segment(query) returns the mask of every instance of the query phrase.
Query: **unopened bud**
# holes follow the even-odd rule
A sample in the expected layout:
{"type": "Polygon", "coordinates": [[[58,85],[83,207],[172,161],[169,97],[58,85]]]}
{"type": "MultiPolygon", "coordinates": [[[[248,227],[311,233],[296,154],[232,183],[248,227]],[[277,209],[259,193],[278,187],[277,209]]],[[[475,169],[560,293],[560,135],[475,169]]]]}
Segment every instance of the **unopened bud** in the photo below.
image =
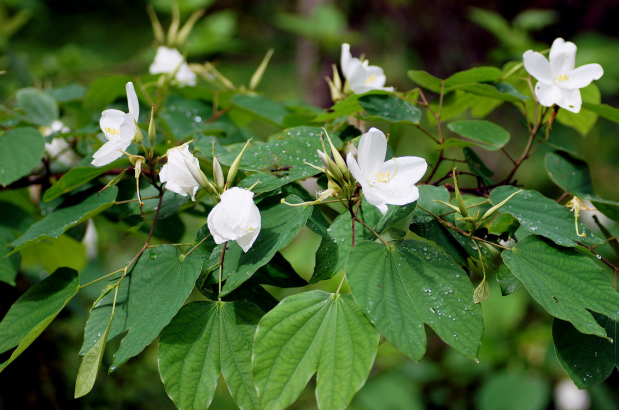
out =
{"type": "Polygon", "coordinates": [[[329,168],[329,164],[327,155],[323,152],[321,150],[317,149],[317,153],[319,156],[325,167],[325,169],[327,169],[329,168]]]}
{"type": "Polygon", "coordinates": [[[132,141],[132,143],[136,143],[134,144],[140,143],[143,139],[143,135],[141,130],[138,125],[136,120],[134,118],[134,123],[136,128],[136,132],[132,141]]]}
{"type": "Polygon", "coordinates": [[[152,106],[150,122],[149,123],[148,132],[151,148],[154,147],[156,136],[156,129],[154,121],[154,106],[152,106]]]}
{"type": "Polygon", "coordinates": [[[329,77],[325,77],[326,82],[327,81],[330,91],[330,95],[333,102],[336,102],[342,100],[343,96],[340,90],[333,82],[329,77]]]}
{"type": "Polygon", "coordinates": [[[338,71],[336,64],[332,64],[333,76],[333,83],[339,92],[342,90],[342,84],[338,71]]]}
{"type": "Polygon", "coordinates": [[[346,162],[339,152],[333,144],[325,128],[323,129],[328,140],[331,150],[332,155],[336,164],[342,173],[344,175],[348,177],[349,175],[349,171],[346,162]]]}
{"type": "Polygon", "coordinates": [[[453,175],[455,191],[455,194],[460,214],[464,217],[468,217],[469,216],[466,205],[461,195],[458,185],[456,174],[456,168],[454,168],[453,171],[453,175]]]}
{"type": "MultiPolygon", "coordinates": [[[[328,170],[331,175],[338,180],[342,180],[343,179],[343,175],[336,163],[332,160],[330,156],[327,155],[327,151],[325,145],[324,140],[321,136],[321,140],[323,147],[323,152],[324,156],[327,161],[326,170],[328,170]]],[[[322,156],[321,158],[325,164],[325,161],[322,156]]]]}
{"type": "Polygon", "coordinates": [[[254,91],[259,84],[264,74],[266,68],[275,49],[269,49],[262,61],[251,78],[249,85],[249,90],[254,91]]]}
{"type": "Polygon", "coordinates": [[[213,157],[213,173],[216,185],[217,186],[219,190],[223,190],[225,184],[222,167],[221,166],[217,158],[218,157],[213,157]]]}
{"type": "Polygon", "coordinates": [[[358,150],[353,143],[354,142],[349,142],[348,146],[347,144],[347,149],[348,153],[351,153],[354,158],[357,159],[358,150]]]}
{"type": "Polygon", "coordinates": [[[99,193],[103,192],[106,189],[116,185],[122,178],[125,174],[127,171],[127,169],[124,169],[122,172],[109,182],[108,183],[104,188],[99,191],[99,193]]]}
{"type": "Polygon", "coordinates": [[[505,199],[503,201],[489,209],[482,217],[479,222],[481,222],[487,219],[493,215],[507,202],[514,196],[518,194],[523,191],[522,189],[512,194],[505,199]]]}
{"type": "Polygon", "coordinates": [[[135,169],[134,170],[135,174],[135,178],[138,179],[141,173],[141,167],[143,163],[144,158],[137,158],[134,165],[135,169]]]}
{"type": "Polygon", "coordinates": [[[183,155],[183,160],[190,173],[194,179],[201,187],[206,188],[208,187],[208,181],[206,177],[200,168],[189,159],[183,155]]]}
{"type": "Polygon", "coordinates": [[[229,188],[232,184],[239,168],[244,152],[248,146],[251,140],[251,139],[246,142],[246,144],[241,151],[229,169],[226,185],[229,188]]]}

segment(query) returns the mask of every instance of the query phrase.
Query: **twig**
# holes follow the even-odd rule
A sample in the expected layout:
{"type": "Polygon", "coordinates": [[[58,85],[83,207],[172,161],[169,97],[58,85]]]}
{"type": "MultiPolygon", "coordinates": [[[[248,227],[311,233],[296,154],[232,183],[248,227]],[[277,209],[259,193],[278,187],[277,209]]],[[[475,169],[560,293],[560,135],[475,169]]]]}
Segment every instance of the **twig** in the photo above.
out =
{"type": "Polygon", "coordinates": [[[587,249],[597,257],[597,259],[601,260],[602,261],[607,265],[614,270],[614,289],[615,287],[615,278],[617,273],[619,269],[614,265],[595,251],[594,248],[578,242],[579,245],[587,249]]]}

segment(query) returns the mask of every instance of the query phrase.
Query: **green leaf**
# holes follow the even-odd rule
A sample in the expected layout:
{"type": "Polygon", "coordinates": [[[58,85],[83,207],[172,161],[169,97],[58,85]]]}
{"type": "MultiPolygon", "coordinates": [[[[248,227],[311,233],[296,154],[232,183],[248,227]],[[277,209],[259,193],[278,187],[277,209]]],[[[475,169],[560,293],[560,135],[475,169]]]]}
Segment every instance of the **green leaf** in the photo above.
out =
{"type": "MultiPolygon", "coordinates": [[[[211,123],[206,123],[213,114],[213,110],[211,106],[202,101],[189,99],[176,95],[171,95],[164,103],[158,119],[163,120],[169,131],[178,141],[194,136],[197,133],[204,132],[221,134],[231,130],[229,129],[224,130],[222,126],[222,119],[218,120],[219,124],[211,123]]],[[[207,152],[202,154],[211,159],[212,154],[211,143],[209,143],[207,152]]],[[[215,144],[217,149],[219,144],[215,144]]]]}
{"type": "MultiPolygon", "coordinates": [[[[128,360],[139,353],[158,336],[160,332],[172,319],[189,295],[201,271],[202,259],[200,255],[191,253],[187,258],[173,245],[163,245],[145,250],[119,287],[114,317],[110,331],[108,341],[117,337],[125,331],[129,331],[121,343],[110,368],[111,372],[128,360]]],[[[79,355],[85,355],[104,333],[112,312],[114,293],[109,293],[98,302],[91,311],[85,330],[84,341],[79,355]]],[[[114,284],[119,281],[120,274],[111,278],[109,284],[114,284]]]]}
{"type": "Polygon", "coordinates": [[[63,267],[56,270],[53,274],[33,286],[14,303],[0,323],[0,353],[4,353],[16,346],[9,359],[0,365],[0,372],[26,349],[44,330],[75,295],[79,290],[79,273],[72,269],[63,267]]]}
{"type": "Polygon", "coordinates": [[[446,89],[453,89],[466,84],[477,83],[494,82],[498,80],[501,75],[501,70],[495,67],[477,67],[456,73],[446,79],[445,85],[446,89]]]}
{"type": "MultiPolygon", "coordinates": [[[[13,250],[6,245],[15,239],[15,235],[10,230],[3,226],[0,226],[0,281],[4,282],[15,287],[15,279],[21,264],[21,254],[17,253],[4,258],[13,250]]],[[[2,203],[2,206],[7,203],[2,203]]]]}
{"type": "Polygon", "coordinates": [[[492,185],[494,184],[490,177],[494,175],[494,173],[471,148],[465,147],[463,151],[467,164],[471,172],[481,178],[485,185],[492,185]]]}
{"type": "MultiPolygon", "coordinates": [[[[580,110],[579,113],[574,113],[564,109],[561,109],[556,116],[556,120],[561,123],[578,131],[582,136],[586,136],[592,128],[598,119],[598,115],[596,112],[588,110],[580,110]]],[[[583,103],[590,103],[594,105],[600,104],[601,100],[600,92],[596,84],[592,83],[586,87],[579,90],[583,103]]]]}
{"type": "Polygon", "coordinates": [[[593,315],[598,324],[605,329],[608,337],[612,338],[613,342],[591,335],[585,335],[579,332],[571,323],[557,319],[553,320],[552,333],[556,354],[559,362],[578,388],[584,389],[600,383],[610,376],[614,367],[618,367],[618,354],[619,350],[618,341],[619,335],[617,322],[604,315],[595,313],[593,315]]]}
{"type": "Polygon", "coordinates": [[[548,405],[549,399],[549,390],[548,381],[535,374],[518,371],[508,370],[491,374],[479,391],[477,395],[476,404],[477,409],[485,410],[530,409],[543,409],[548,405]]]}
{"type": "Polygon", "coordinates": [[[283,122],[285,117],[292,113],[281,104],[259,95],[237,94],[231,100],[231,104],[235,107],[241,109],[247,113],[265,122],[280,128],[284,128],[283,122]]]}
{"type": "Polygon", "coordinates": [[[361,94],[354,94],[349,96],[343,100],[336,103],[335,105],[318,116],[314,121],[322,123],[342,117],[346,116],[347,117],[362,111],[363,109],[358,100],[362,97],[373,95],[389,95],[389,92],[382,90],[374,90],[361,94]]]}
{"type": "MultiPolygon", "coordinates": [[[[311,216],[308,220],[306,226],[321,236],[325,235],[326,232],[329,227],[329,224],[322,213],[319,207],[314,207],[311,216]]],[[[283,193],[295,194],[305,201],[313,201],[317,198],[309,194],[307,190],[298,183],[294,182],[285,185],[281,188],[283,193]]]]}
{"type": "Polygon", "coordinates": [[[434,220],[434,218],[424,210],[427,210],[438,217],[440,214],[452,211],[452,209],[439,202],[433,200],[439,200],[443,202],[450,202],[450,195],[447,189],[443,186],[421,185],[418,187],[419,191],[419,198],[416,203],[417,207],[413,219],[413,223],[418,224],[423,224],[434,220]]]}
{"type": "Polygon", "coordinates": [[[75,167],[71,169],[65,174],[45,192],[43,199],[46,202],[53,200],[66,193],[70,192],[112,169],[125,167],[129,165],[127,158],[122,158],[102,167],[87,166],[85,167],[75,167]]]}
{"type": "Polygon", "coordinates": [[[510,270],[507,265],[501,265],[498,270],[497,275],[497,282],[498,282],[503,296],[509,295],[515,291],[522,286],[521,282],[510,270]]]}
{"type": "Polygon", "coordinates": [[[448,128],[452,131],[464,137],[471,139],[478,143],[477,145],[487,150],[493,151],[501,149],[510,139],[510,134],[503,128],[491,122],[483,120],[464,120],[449,123],[448,128]]]}
{"type": "Polygon", "coordinates": [[[535,300],[540,304],[553,316],[570,322],[582,333],[608,337],[603,327],[599,326],[588,310],[598,312],[618,321],[618,294],[612,287],[605,273],[587,256],[580,253],[576,250],[555,245],[536,236],[527,236],[514,247],[501,253],[503,260],[513,273],[522,283],[535,300]]]}
{"type": "MultiPolygon", "coordinates": [[[[261,230],[254,244],[246,254],[236,242],[228,242],[223,267],[222,279],[226,279],[226,283],[222,290],[221,297],[226,295],[248,279],[260,268],[266,264],[273,258],[277,251],[288,245],[295,237],[299,231],[306,223],[312,212],[312,206],[290,206],[286,204],[280,203],[280,197],[263,200],[258,206],[261,213],[261,230]]],[[[293,194],[284,198],[289,203],[300,203],[301,199],[293,194]]],[[[212,253],[211,260],[219,259],[222,248],[220,244],[212,253]]]]}
{"type": "Polygon", "coordinates": [[[43,91],[53,98],[56,102],[63,103],[80,99],[85,95],[86,91],[85,87],[76,83],[71,83],[58,87],[54,87],[51,89],[43,91]]]}
{"type": "Polygon", "coordinates": [[[275,308],[261,319],[256,333],[254,351],[253,366],[256,385],[262,405],[265,409],[283,409],[291,405],[300,394],[313,374],[317,373],[316,397],[319,409],[344,409],[367,379],[376,355],[379,336],[350,294],[331,294],[316,290],[294,295],[285,299],[275,308]]]}
{"type": "Polygon", "coordinates": [[[546,153],[545,160],[545,167],[549,176],[554,183],[567,192],[578,197],[583,200],[589,200],[595,202],[595,207],[600,208],[600,203],[604,203],[609,209],[613,207],[616,221],[618,217],[618,203],[613,201],[601,199],[595,194],[588,165],[586,162],[573,156],[566,152],[560,151],[546,153]]]}
{"type": "Polygon", "coordinates": [[[22,127],[0,133],[0,185],[6,186],[31,172],[34,167],[38,164],[42,157],[45,149],[45,142],[43,137],[39,131],[30,127],[22,127]]]}
{"type": "Polygon", "coordinates": [[[426,339],[424,323],[428,324],[441,338],[458,352],[469,358],[477,358],[484,328],[481,308],[472,301],[474,289],[465,272],[457,266],[447,254],[425,242],[406,240],[396,245],[388,247],[381,243],[366,241],[356,244],[347,261],[345,269],[354,297],[377,330],[389,340],[400,350],[417,362],[421,360],[426,350],[426,339]]]}
{"type": "MultiPolygon", "coordinates": [[[[533,234],[551,239],[557,244],[568,247],[576,247],[578,242],[590,244],[601,244],[605,242],[596,236],[580,222],[579,227],[579,233],[586,233],[586,237],[581,237],[576,233],[574,214],[565,207],[533,190],[525,190],[510,199],[499,211],[509,213],[518,220],[522,227],[533,234]]],[[[510,195],[518,190],[512,186],[502,186],[493,190],[489,198],[494,205],[498,204],[510,195]]]]}
{"type": "Polygon", "coordinates": [[[105,331],[99,339],[85,355],[79,368],[76,383],[74,398],[79,398],[84,396],[90,392],[94,386],[108,338],[113,319],[113,313],[105,330],[105,331]]]}
{"type": "Polygon", "coordinates": [[[132,78],[128,76],[121,76],[101,77],[92,82],[89,86],[84,97],[83,103],[85,108],[90,111],[101,111],[118,98],[126,95],[126,84],[132,80],[132,78]]]}
{"type": "Polygon", "coordinates": [[[57,208],[40,221],[31,226],[24,234],[9,244],[14,248],[13,253],[31,244],[42,240],[45,238],[57,238],[70,228],[80,224],[114,205],[118,189],[117,187],[112,187],[102,192],[100,196],[96,190],[88,190],[77,194],[68,198],[57,208]]]}
{"type": "Polygon", "coordinates": [[[26,88],[18,91],[16,95],[17,104],[24,109],[25,115],[25,120],[40,126],[50,126],[58,117],[59,113],[57,103],[51,96],[44,92],[33,88],[26,88]]]}
{"type": "Polygon", "coordinates": [[[531,98],[522,94],[511,85],[507,83],[498,83],[494,85],[484,84],[471,84],[459,87],[462,90],[470,93],[489,98],[510,102],[522,102],[531,98]]]}
{"type": "Polygon", "coordinates": [[[619,111],[617,108],[610,106],[606,104],[595,104],[587,102],[582,102],[582,108],[586,109],[593,112],[606,119],[618,124],[619,120],[619,111]]]}
{"type": "Polygon", "coordinates": [[[386,121],[392,123],[399,123],[413,125],[419,124],[421,118],[421,114],[420,110],[410,103],[403,99],[390,94],[384,95],[366,95],[359,98],[358,102],[362,108],[368,112],[370,116],[364,117],[365,120],[372,121],[386,121]]]}
{"type": "Polygon", "coordinates": [[[278,251],[274,256],[269,263],[258,269],[252,278],[253,281],[259,284],[275,286],[281,288],[289,288],[302,287],[308,285],[308,283],[296,273],[294,269],[288,261],[278,251]]]}
{"type": "MultiPolygon", "coordinates": [[[[323,238],[316,254],[316,262],[314,272],[310,280],[311,284],[330,279],[344,267],[348,255],[351,249],[352,229],[351,214],[345,210],[334,221],[323,238]]],[[[389,211],[384,217],[377,208],[363,199],[357,216],[376,232],[380,234],[388,228],[412,215],[417,203],[412,203],[405,206],[389,206],[389,211]]],[[[375,240],[376,236],[359,222],[355,222],[355,243],[365,240],[375,240]]]]}
{"type": "Polygon", "coordinates": [[[242,409],[261,409],[257,395],[252,370],[252,349],[256,327],[264,313],[253,304],[241,302],[223,302],[199,301],[185,305],[164,329],[160,339],[158,356],[160,375],[167,393],[179,409],[207,409],[213,398],[220,373],[222,374],[237,405],[242,409]]]}
{"type": "Polygon", "coordinates": [[[467,260],[468,254],[460,244],[441,223],[435,220],[420,224],[411,224],[411,231],[417,235],[433,242],[442,249],[456,261],[460,265],[465,267],[468,265],[467,260]]]}
{"type": "Polygon", "coordinates": [[[442,150],[453,147],[462,148],[472,146],[478,146],[479,144],[458,139],[453,138],[445,140],[443,144],[441,144],[435,147],[436,150],[442,150]]]}
{"type": "Polygon", "coordinates": [[[442,80],[424,71],[420,70],[410,70],[406,73],[410,79],[419,86],[423,88],[437,93],[441,92],[442,80]]]}

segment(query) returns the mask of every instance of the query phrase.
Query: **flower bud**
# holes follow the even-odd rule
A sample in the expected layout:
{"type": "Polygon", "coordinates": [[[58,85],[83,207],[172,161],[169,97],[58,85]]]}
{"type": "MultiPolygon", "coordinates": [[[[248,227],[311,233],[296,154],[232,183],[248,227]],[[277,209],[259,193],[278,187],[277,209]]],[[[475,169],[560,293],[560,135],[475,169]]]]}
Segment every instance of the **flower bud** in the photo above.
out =
{"type": "Polygon", "coordinates": [[[214,179],[217,187],[221,192],[224,188],[225,182],[224,180],[223,171],[217,157],[213,157],[213,171],[214,179]]]}
{"type": "Polygon", "coordinates": [[[323,129],[328,140],[334,160],[338,167],[342,173],[344,175],[348,177],[349,175],[349,171],[347,165],[345,161],[339,152],[333,144],[330,137],[325,129],[323,129]]]}
{"type": "Polygon", "coordinates": [[[324,156],[327,161],[326,168],[326,169],[332,176],[338,180],[342,180],[343,179],[343,175],[336,163],[331,159],[331,157],[327,155],[327,152],[324,140],[321,135],[321,142],[323,146],[323,156],[321,156],[322,161],[325,163],[324,156]]]}
{"type": "Polygon", "coordinates": [[[139,143],[143,140],[143,136],[142,132],[137,123],[138,122],[134,120],[135,127],[136,131],[133,140],[132,138],[132,143],[139,143]]]}
{"type": "Polygon", "coordinates": [[[333,102],[335,102],[339,101],[343,99],[343,96],[340,90],[333,82],[329,77],[325,77],[326,82],[327,81],[330,91],[330,95],[333,102]]]}
{"type": "Polygon", "coordinates": [[[205,175],[200,168],[191,161],[187,157],[183,156],[182,158],[188,170],[194,179],[201,187],[206,188],[208,187],[208,181],[205,175]]]}
{"type": "Polygon", "coordinates": [[[456,174],[456,168],[454,168],[453,171],[453,175],[455,191],[455,194],[460,214],[464,217],[468,217],[469,216],[467,208],[465,203],[461,195],[458,185],[456,174]]]}
{"type": "Polygon", "coordinates": [[[333,76],[333,83],[340,95],[340,92],[342,88],[342,84],[338,71],[337,66],[334,64],[332,64],[333,76]]]}
{"type": "Polygon", "coordinates": [[[505,199],[503,201],[489,209],[482,217],[479,222],[481,222],[487,219],[493,215],[507,202],[514,196],[519,193],[523,191],[522,189],[512,194],[505,199]]]}
{"type": "Polygon", "coordinates": [[[272,55],[273,55],[274,49],[269,49],[262,61],[251,78],[249,85],[249,90],[254,91],[259,84],[262,78],[266,68],[272,55]]]}
{"type": "Polygon", "coordinates": [[[99,191],[99,194],[108,188],[114,186],[120,181],[127,171],[127,169],[124,169],[122,172],[109,182],[108,182],[104,188],[99,191]]]}
{"type": "Polygon", "coordinates": [[[241,151],[229,169],[228,175],[227,178],[226,186],[229,187],[231,186],[238,170],[242,159],[242,157],[251,140],[251,139],[246,142],[246,144],[241,151]]]}
{"type": "Polygon", "coordinates": [[[349,143],[347,146],[347,154],[350,153],[351,153],[354,158],[357,159],[358,151],[357,147],[352,143],[354,142],[349,142],[349,143]]]}
{"type": "Polygon", "coordinates": [[[148,129],[149,141],[150,141],[151,149],[153,149],[155,143],[156,135],[156,129],[154,121],[154,106],[152,106],[151,116],[148,129]]]}

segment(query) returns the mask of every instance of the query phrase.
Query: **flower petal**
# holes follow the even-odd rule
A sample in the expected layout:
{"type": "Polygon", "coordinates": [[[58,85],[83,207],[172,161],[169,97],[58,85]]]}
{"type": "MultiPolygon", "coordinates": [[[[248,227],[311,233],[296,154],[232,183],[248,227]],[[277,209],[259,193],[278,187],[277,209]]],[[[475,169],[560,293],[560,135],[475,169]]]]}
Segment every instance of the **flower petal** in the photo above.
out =
{"type": "Polygon", "coordinates": [[[557,38],[553,43],[549,54],[549,58],[552,74],[555,77],[562,74],[565,74],[573,70],[575,65],[575,56],[577,48],[575,44],[571,42],[566,42],[561,38],[557,38]]]}
{"type": "Polygon", "coordinates": [[[178,70],[175,76],[176,80],[178,80],[181,87],[188,86],[195,86],[197,77],[195,73],[190,69],[187,63],[183,63],[178,70]]]}
{"type": "Polygon", "coordinates": [[[552,74],[551,67],[548,61],[542,54],[529,50],[524,53],[523,57],[524,61],[524,66],[527,72],[539,81],[549,84],[553,84],[553,78],[552,74]]]}
{"type": "Polygon", "coordinates": [[[123,153],[119,151],[119,142],[112,140],[104,144],[98,151],[93,154],[93,161],[90,163],[96,167],[100,167],[108,164],[121,157],[123,153]]]}
{"type": "Polygon", "coordinates": [[[426,160],[420,157],[410,156],[406,156],[404,157],[400,157],[387,161],[382,165],[380,173],[385,174],[390,173],[390,182],[401,183],[407,183],[412,185],[418,182],[425,175],[428,165],[426,160]]]}
{"type": "Polygon", "coordinates": [[[567,89],[561,89],[562,95],[560,100],[556,104],[560,107],[577,114],[580,110],[582,103],[582,101],[579,89],[575,89],[571,90],[567,89]]]}
{"type": "Polygon", "coordinates": [[[183,57],[180,52],[176,49],[171,49],[164,46],[160,46],[157,51],[157,53],[154,62],[150,65],[149,70],[150,74],[167,73],[172,72],[184,61],[183,57]]]}
{"type": "Polygon", "coordinates": [[[139,104],[137,96],[132,82],[128,82],[126,85],[126,91],[127,95],[129,112],[132,116],[132,117],[137,123],[139,116],[139,104]]]}
{"type": "Polygon", "coordinates": [[[352,55],[350,51],[350,45],[346,43],[343,43],[341,47],[341,55],[340,64],[342,73],[346,76],[347,68],[352,58],[352,55]]]}
{"type": "Polygon", "coordinates": [[[221,235],[216,224],[221,221],[219,214],[222,208],[220,202],[212,209],[208,216],[207,221],[210,233],[213,237],[216,244],[221,244],[228,240],[221,235]]]}
{"type": "Polygon", "coordinates": [[[260,228],[259,230],[250,231],[245,235],[241,237],[240,237],[236,240],[238,245],[243,249],[243,251],[247,253],[249,249],[250,249],[257,238],[260,232],[260,228]]]}
{"type": "Polygon", "coordinates": [[[579,89],[588,86],[593,80],[597,80],[601,78],[603,74],[603,68],[598,64],[587,64],[576,69],[567,74],[568,78],[564,81],[557,84],[562,88],[571,89],[579,89]]]}
{"type": "Polygon", "coordinates": [[[109,140],[119,140],[120,127],[124,120],[126,114],[122,111],[113,109],[102,111],[102,115],[100,119],[100,125],[101,129],[104,133],[105,137],[109,140]]]}
{"type": "Polygon", "coordinates": [[[392,181],[387,184],[378,184],[374,187],[376,190],[374,195],[380,196],[383,201],[387,204],[396,205],[405,205],[416,201],[419,197],[419,191],[416,185],[392,181]]]}
{"type": "Polygon", "coordinates": [[[562,91],[559,87],[553,84],[549,85],[541,82],[538,82],[536,86],[535,91],[537,97],[541,105],[549,107],[558,102],[562,97],[562,91]]]}
{"type": "Polygon", "coordinates": [[[384,162],[387,149],[387,139],[384,133],[378,129],[373,127],[361,137],[358,147],[358,163],[364,175],[370,177],[380,170],[384,162]]]}
{"type": "Polygon", "coordinates": [[[363,194],[366,199],[368,203],[378,208],[384,216],[388,210],[386,203],[380,194],[376,189],[376,187],[371,187],[367,185],[363,185],[363,194]]]}
{"type": "Polygon", "coordinates": [[[352,153],[349,153],[346,158],[346,160],[348,168],[355,180],[359,182],[366,181],[366,179],[364,175],[357,162],[353,156],[352,153]]]}

